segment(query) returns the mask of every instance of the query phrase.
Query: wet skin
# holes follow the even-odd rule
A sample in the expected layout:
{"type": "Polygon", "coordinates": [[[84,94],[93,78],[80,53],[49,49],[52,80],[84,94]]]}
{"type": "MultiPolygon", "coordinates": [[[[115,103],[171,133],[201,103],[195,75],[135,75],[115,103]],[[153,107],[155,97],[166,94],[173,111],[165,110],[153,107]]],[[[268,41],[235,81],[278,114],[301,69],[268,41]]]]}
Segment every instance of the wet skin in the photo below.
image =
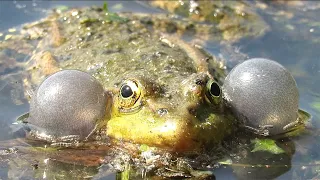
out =
{"type": "MultiPolygon", "coordinates": [[[[25,81],[27,88],[35,84],[39,84],[46,76],[63,69],[76,69],[89,73],[101,83],[106,92],[108,100],[106,116],[101,119],[94,119],[84,132],[93,132],[98,135],[106,135],[114,139],[153,146],[175,151],[185,151],[201,149],[206,146],[211,146],[221,141],[224,137],[232,132],[234,119],[230,113],[225,111],[221,103],[221,94],[219,85],[225,76],[224,65],[216,58],[206,53],[200,48],[184,42],[173,36],[149,31],[147,26],[135,20],[130,21],[130,16],[124,16],[129,20],[125,22],[114,22],[102,24],[101,20],[95,19],[103,14],[99,9],[89,9],[77,10],[82,17],[88,17],[89,21],[74,17],[68,12],[50,17],[42,22],[31,26],[26,32],[34,36],[33,32],[43,28],[50,33],[39,38],[39,43],[28,64],[28,76],[25,81]],[[65,17],[71,21],[64,21],[65,17]]],[[[31,118],[36,115],[30,114],[30,124],[37,125],[52,122],[52,118],[31,118]]],[[[63,123],[65,127],[83,124],[72,114],[67,114],[70,118],[63,123]]],[[[63,107],[58,107],[55,112],[59,113],[63,107]]],[[[55,129],[46,129],[55,134],[55,129]]],[[[72,97],[78,93],[69,92],[72,97]]]]}
{"type": "MultiPolygon", "coordinates": [[[[15,37],[21,44],[25,44],[26,52],[36,38],[38,44],[27,65],[29,75],[24,82],[27,89],[34,84],[39,84],[46,76],[63,69],[76,69],[87,72],[99,81],[108,94],[108,101],[106,117],[101,119],[92,119],[85,132],[101,133],[115,139],[164,148],[176,151],[192,150],[215,144],[220,141],[234,129],[235,120],[229,111],[225,109],[221,97],[220,85],[225,76],[224,67],[216,57],[207,54],[200,48],[184,42],[173,36],[163,34],[157,31],[149,32],[149,25],[142,21],[138,21],[141,16],[135,16],[131,14],[122,14],[119,21],[107,22],[100,18],[105,14],[98,8],[89,8],[80,10],[74,10],[80,17],[73,16],[71,12],[67,12],[60,14],[55,14],[40,22],[26,26],[22,32],[22,37],[15,37]]],[[[82,123],[71,113],[68,120],[62,123],[67,127],[82,123]]],[[[37,125],[39,121],[51,123],[52,118],[31,118],[29,123],[37,125]]],[[[55,134],[55,129],[48,129],[48,132],[55,134]]],[[[61,107],[56,109],[58,115],[61,107]]],[[[71,92],[70,96],[77,94],[71,92]]]]}

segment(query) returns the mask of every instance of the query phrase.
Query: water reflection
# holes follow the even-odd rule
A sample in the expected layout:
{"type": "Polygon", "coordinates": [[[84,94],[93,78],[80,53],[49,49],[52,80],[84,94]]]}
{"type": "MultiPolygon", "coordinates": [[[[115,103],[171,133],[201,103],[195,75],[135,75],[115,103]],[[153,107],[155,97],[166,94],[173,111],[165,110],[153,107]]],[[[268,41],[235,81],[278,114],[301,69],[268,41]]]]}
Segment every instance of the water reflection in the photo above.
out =
{"type": "Polygon", "coordinates": [[[292,157],[295,152],[295,146],[292,140],[284,139],[276,142],[278,146],[285,150],[285,152],[277,154],[274,154],[266,151],[262,151],[252,152],[252,148],[247,147],[237,148],[240,150],[232,156],[233,163],[231,166],[238,179],[273,179],[283,174],[291,169],[291,163],[292,157]]]}
{"type": "Polygon", "coordinates": [[[12,138],[13,136],[12,131],[15,130],[11,128],[11,123],[13,123],[19,115],[29,110],[29,105],[27,101],[24,97],[22,85],[21,76],[19,75],[12,75],[8,76],[3,76],[0,80],[0,87],[1,85],[0,94],[0,102],[1,100],[0,109],[0,140],[4,140],[12,138]]]}

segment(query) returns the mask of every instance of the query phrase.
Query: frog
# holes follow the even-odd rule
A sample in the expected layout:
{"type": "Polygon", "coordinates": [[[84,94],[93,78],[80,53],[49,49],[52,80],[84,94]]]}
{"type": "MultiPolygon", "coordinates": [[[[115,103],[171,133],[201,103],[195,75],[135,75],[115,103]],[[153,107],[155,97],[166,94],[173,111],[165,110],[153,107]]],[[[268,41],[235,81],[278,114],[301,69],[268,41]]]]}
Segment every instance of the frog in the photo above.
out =
{"type": "MultiPolygon", "coordinates": [[[[55,16],[33,26],[34,30],[44,24],[51,24],[48,35],[44,37],[38,45],[42,47],[30,57],[27,83],[38,84],[47,76],[62,69],[75,69],[87,72],[93,76],[112,97],[110,111],[107,120],[101,120],[96,128],[100,130],[106,129],[107,136],[117,139],[122,139],[136,143],[159,147],[174,151],[195,150],[201,148],[206,144],[218,143],[227,134],[233,130],[228,127],[232,127],[233,119],[232,115],[224,112],[218,103],[221,99],[220,84],[225,72],[224,66],[219,59],[208,54],[200,47],[193,46],[171,35],[157,33],[151,33],[145,25],[135,20],[136,17],[132,15],[134,20],[126,22],[114,22],[108,23],[98,19],[106,13],[97,8],[90,10],[75,9],[55,16]],[[45,43],[49,43],[48,49],[42,51],[45,43]],[[77,12],[80,17],[72,16],[77,12]],[[222,133],[216,129],[223,129],[222,133]],[[205,136],[210,132],[211,136],[205,136]]],[[[120,18],[129,19],[128,13],[120,18]]],[[[33,124],[37,124],[36,120],[33,124]]]]}
{"type": "MultiPolygon", "coordinates": [[[[74,147],[90,148],[108,146],[106,139],[115,146],[117,151],[129,152],[131,158],[155,152],[163,152],[160,157],[165,157],[167,153],[200,154],[207,149],[214,149],[228,136],[234,133],[236,120],[231,111],[223,106],[221,86],[226,75],[226,67],[222,60],[216,56],[209,54],[199,45],[185,42],[175,35],[162,30],[155,26],[150,30],[150,17],[159,22],[159,16],[125,13],[113,14],[100,7],[91,7],[82,9],[72,9],[66,12],[54,13],[43,20],[25,25],[19,34],[12,36],[1,44],[2,49],[13,49],[20,53],[28,55],[29,59],[24,65],[26,69],[24,83],[26,96],[32,98],[36,97],[35,88],[47,77],[62,70],[78,70],[89,73],[106,91],[105,97],[107,102],[106,114],[104,118],[90,122],[94,123],[83,137],[71,134],[62,134],[63,138],[50,136],[32,131],[31,136],[37,139],[43,140],[53,146],[70,145],[74,147]],[[141,150],[141,146],[147,146],[146,151],[141,150]],[[89,138],[93,138],[94,143],[88,142],[89,138]]],[[[189,165],[182,160],[183,167],[169,167],[179,176],[186,177],[191,171],[189,165]]],[[[32,113],[26,121],[29,125],[37,126],[40,119],[32,120],[32,113]]],[[[61,129],[77,123],[76,119],[70,119],[61,129]]],[[[174,178],[174,174],[165,172],[160,174],[174,178]]],[[[168,157],[168,161],[177,163],[176,158],[168,157]]],[[[179,21],[174,18],[175,22],[185,24],[185,19],[179,21]]],[[[142,159],[150,161],[158,155],[142,159]]],[[[118,160],[126,156],[121,154],[118,160]]],[[[126,163],[131,161],[125,158],[126,163]]],[[[156,25],[163,23],[151,23],[156,25]]],[[[159,163],[163,166],[167,163],[159,163]]],[[[75,157],[74,161],[79,162],[75,157]]]]}
{"type": "MultiPolygon", "coordinates": [[[[35,99],[37,92],[35,88],[47,77],[62,70],[78,70],[88,73],[98,81],[106,92],[106,97],[108,103],[105,117],[93,122],[97,124],[89,130],[84,139],[79,139],[71,134],[63,134],[64,137],[54,137],[31,130],[28,138],[44,141],[46,145],[52,146],[78,148],[94,148],[90,140],[98,143],[100,148],[111,143],[129,153],[132,158],[142,150],[137,150],[142,145],[159,148],[162,152],[199,152],[203,149],[221,142],[223,138],[232,133],[233,129],[234,117],[220,106],[221,97],[220,84],[225,76],[225,65],[220,59],[209,54],[200,46],[188,44],[174,35],[149,30],[149,25],[136,19],[142,17],[127,13],[117,15],[119,20],[107,21],[106,11],[96,6],[82,9],[74,9],[61,13],[54,13],[48,17],[38,22],[28,24],[22,28],[21,33],[14,36],[4,42],[1,48],[14,50],[15,46],[5,46],[17,43],[24,47],[16,49],[21,53],[28,54],[29,60],[24,64],[26,68],[24,82],[26,98],[35,99]]],[[[39,125],[39,119],[32,120],[34,114],[30,114],[29,118],[24,121],[30,129],[39,125]]],[[[80,122],[71,119],[60,128],[69,127],[80,122]]],[[[74,157],[75,162],[82,164],[87,164],[74,157]]],[[[63,155],[58,159],[70,159],[63,155]]],[[[96,164],[100,160],[94,157],[96,164]]],[[[182,171],[181,176],[187,173],[182,171]]],[[[89,155],[84,155],[90,159],[89,155]]]]}

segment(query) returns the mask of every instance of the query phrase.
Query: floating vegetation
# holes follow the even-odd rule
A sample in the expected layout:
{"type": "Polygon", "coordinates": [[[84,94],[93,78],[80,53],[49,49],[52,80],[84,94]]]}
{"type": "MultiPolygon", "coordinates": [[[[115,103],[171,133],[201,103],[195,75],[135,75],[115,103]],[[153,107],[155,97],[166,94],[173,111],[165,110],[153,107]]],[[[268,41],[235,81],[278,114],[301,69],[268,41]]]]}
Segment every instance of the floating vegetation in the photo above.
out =
{"type": "Polygon", "coordinates": [[[106,22],[119,22],[123,23],[128,22],[128,19],[123,17],[121,17],[116,13],[111,12],[109,11],[107,2],[106,1],[103,5],[103,11],[106,12],[106,22]]]}
{"type": "Polygon", "coordinates": [[[271,139],[259,139],[257,138],[251,141],[254,145],[254,149],[250,152],[265,151],[269,152],[273,154],[278,154],[285,153],[285,151],[276,144],[275,140],[271,139]]]}

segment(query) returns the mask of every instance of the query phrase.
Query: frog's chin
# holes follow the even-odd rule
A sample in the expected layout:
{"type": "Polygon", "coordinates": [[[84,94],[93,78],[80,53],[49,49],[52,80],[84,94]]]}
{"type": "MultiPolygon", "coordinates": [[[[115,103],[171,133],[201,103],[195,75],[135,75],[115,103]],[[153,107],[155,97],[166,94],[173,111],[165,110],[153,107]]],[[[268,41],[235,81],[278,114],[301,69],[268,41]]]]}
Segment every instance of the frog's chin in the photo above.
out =
{"type": "Polygon", "coordinates": [[[200,149],[207,145],[212,145],[221,141],[231,130],[232,122],[222,115],[210,115],[210,122],[201,122],[193,116],[176,116],[169,113],[162,117],[143,107],[138,113],[113,116],[107,123],[107,135],[112,138],[131,142],[139,144],[145,144],[149,146],[163,148],[171,151],[180,152],[199,150],[200,149]]]}
{"type": "Polygon", "coordinates": [[[140,116],[138,112],[137,114],[126,114],[125,117],[114,117],[108,121],[107,128],[107,135],[116,139],[120,139],[140,144],[147,144],[145,145],[175,150],[179,150],[190,149],[190,134],[186,131],[191,132],[192,128],[185,123],[182,126],[182,120],[173,119],[169,118],[154,118],[153,116],[147,117],[140,116]]]}

